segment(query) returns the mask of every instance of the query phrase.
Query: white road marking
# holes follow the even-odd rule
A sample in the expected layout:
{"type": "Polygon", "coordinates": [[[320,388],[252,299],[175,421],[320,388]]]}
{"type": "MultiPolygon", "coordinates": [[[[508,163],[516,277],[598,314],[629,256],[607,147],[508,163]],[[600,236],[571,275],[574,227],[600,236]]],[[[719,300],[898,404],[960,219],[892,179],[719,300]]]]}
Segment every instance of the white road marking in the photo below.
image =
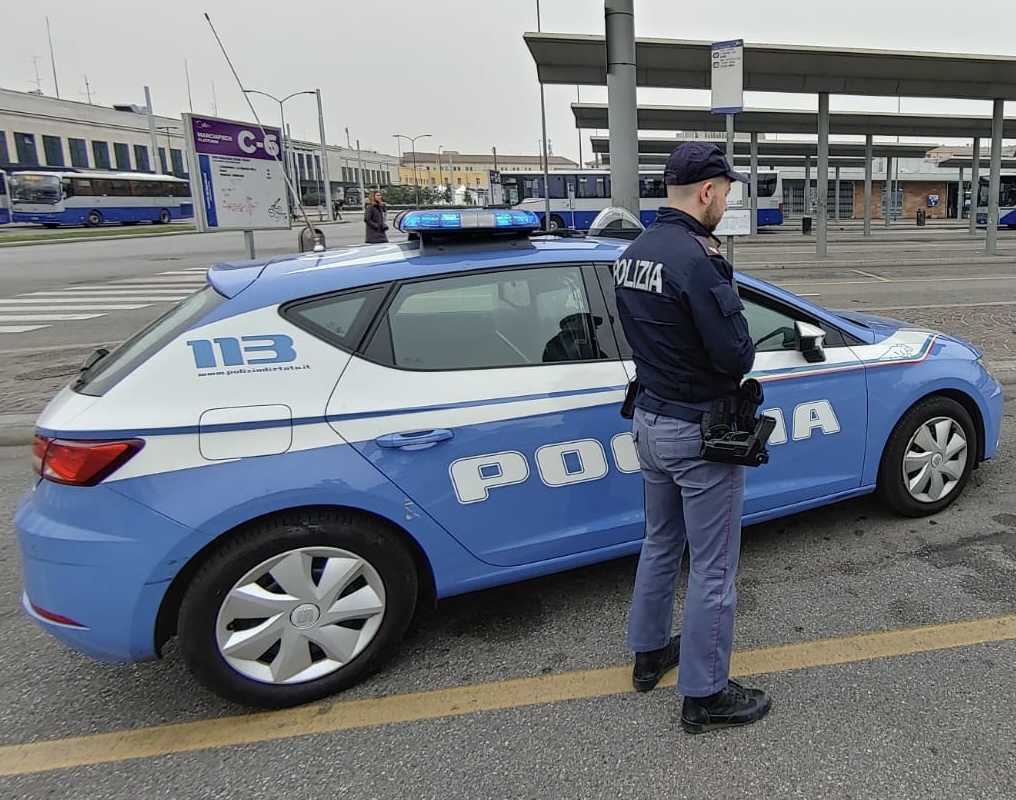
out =
{"type": "Polygon", "coordinates": [[[24,333],[49,327],[48,325],[25,325],[23,326],[0,326],[0,334],[11,334],[24,333]]]}
{"type": "Polygon", "coordinates": [[[0,315],[0,322],[5,323],[32,322],[78,321],[92,319],[103,315],[104,314],[40,314],[18,315],[0,315]]]}

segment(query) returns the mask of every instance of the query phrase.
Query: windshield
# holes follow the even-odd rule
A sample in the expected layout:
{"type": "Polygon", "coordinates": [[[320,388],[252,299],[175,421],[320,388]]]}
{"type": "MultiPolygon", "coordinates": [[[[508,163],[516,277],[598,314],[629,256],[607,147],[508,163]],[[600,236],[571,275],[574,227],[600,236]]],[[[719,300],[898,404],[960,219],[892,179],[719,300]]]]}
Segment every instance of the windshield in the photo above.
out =
{"type": "Polygon", "coordinates": [[[11,200],[16,203],[57,204],[62,198],[61,182],[59,176],[51,175],[14,174],[8,177],[11,200]]]}
{"type": "Polygon", "coordinates": [[[205,287],[184,300],[164,315],[126,341],[111,353],[95,358],[74,383],[72,388],[79,393],[92,396],[101,396],[146,360],[226,300],[211,287],[205,287]]]}

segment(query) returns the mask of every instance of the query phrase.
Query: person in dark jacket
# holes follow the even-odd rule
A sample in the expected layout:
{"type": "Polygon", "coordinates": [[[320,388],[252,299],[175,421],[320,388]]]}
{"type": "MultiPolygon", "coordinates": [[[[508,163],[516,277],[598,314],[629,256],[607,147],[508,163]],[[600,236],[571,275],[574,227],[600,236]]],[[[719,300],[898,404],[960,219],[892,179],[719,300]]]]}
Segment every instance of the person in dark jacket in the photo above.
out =
{"type": "Polygon", "coordinates": [[[735,393],[754,362],[754,347],[729,263],[720,255],[719,242],[712,234],[724,214],[732,181],[748,182],[746,177],[732,170],[723,152],[713,144],[687,141],[675,147],[664,170],[668,203],[659,210],[656,221],[627,248],[613,267],[619,318],[633,353],[640,389],[635,401],[633,435],[644,482],[645,533],[634,585],[627,644],[636,653],[633,687],[641,692],[653,689],[666,672],[680,662],[677,691],[684,696],[680,724],[691,734],[755,722],[768,712],[772,703],[765,691],[743,687],[729,678],[736,596],[734,583],[739,557],[745,467],[702,459],[702,418],[716,400],[735,393]],[[671,635],[675,589],[686,544],[691,560],[681,636],[671,635]]]}
{"type": "Polygon", "coordinates": [[[384,243],[388,242],[386,231],[389,227],[386,221],[385,207],[380,190],[372,190],[368,195],[367,202],[365,206],[364,219],[366,227],[366,243],[384,243]]]}

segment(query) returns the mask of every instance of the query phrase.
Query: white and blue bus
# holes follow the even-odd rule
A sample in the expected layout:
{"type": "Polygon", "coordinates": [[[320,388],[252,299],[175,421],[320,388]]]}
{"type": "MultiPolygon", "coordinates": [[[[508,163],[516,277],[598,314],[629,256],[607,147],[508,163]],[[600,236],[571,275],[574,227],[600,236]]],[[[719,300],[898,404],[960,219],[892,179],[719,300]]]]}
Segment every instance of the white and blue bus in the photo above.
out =
{"type": "MultiPolygon", "coordinates": [[[[586,231],[598,213],[611,204],[611,191],[609,170],[577,170],[569,172],[553,172],[549,173],[550,197],[550,229],[569,227],[586,231]]],[[[502,171],[501,177],[504,202],[509,205],[534,212],[542,221],[545,213],[544,177],[542,172],[502,171]]],[[[757,223],[759,228],[783,224],[783,192],[781,175],[775,171],[758,172],[758,198],[757,223]]],[[[652,224],[666,191],[661,171],[643,171],[639,173],[640,218],[644,225],[652,224]]],[[[741,183],[734,183],[727,203],[732,209],[750,206],[750,193],[743,191],[741,183]]]]}
{"type": "MultiPolygon", "coordinates": [[[[1016,175],[1000,175],[998,227],[1016,228],[1016,175]]],[[[977,201],[977,214],[976,221],[977,225],[987,226],[989,199],[989,178],[982,176],[979,181],[977,201]]]]}
{"type": "Polygon", "coordinates": [[[79,170],[45,171],[18,170],[8,175],[8,183],[12,222],[35,223],[50,227],[73,225],[97,226],[107,223],[135,224],[139,222],[165,223],[194,217],[194,206],[188,181],[175,177],[143,173],[123,173],[79,170]]]}
{"type": "Polygon", "coordinates": [[[6,173],[0,169],[0,225],[8,224],[11,220],[10,215],[9,197],[7,187],[6,173]]]}

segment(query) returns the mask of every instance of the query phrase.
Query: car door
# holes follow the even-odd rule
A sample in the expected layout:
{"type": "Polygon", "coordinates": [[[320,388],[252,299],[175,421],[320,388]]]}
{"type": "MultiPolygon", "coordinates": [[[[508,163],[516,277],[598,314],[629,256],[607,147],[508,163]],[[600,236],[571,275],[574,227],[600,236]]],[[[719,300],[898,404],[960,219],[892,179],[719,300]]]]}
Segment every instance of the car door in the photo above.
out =
{"type": "Polygon", "coordinates": [[[642,534],[635,508],[641,505],[637,460],[630,439],[620,436],[619,406],[627,380],[602,304],[588,265],[564,264],[447,275],[405,282],[395,288],[364,348],[349,362],[326,410],[334,428],[406,494],[406,516],[425,511],[478,558],[495,565],[511,566],[562,557],[632,541],[642,534]]]}
{"type": "Polygon", "coordinates": [[[757,349],[751,376],[761,381],[766,396],[761,411],[775,418],[777,423],[769,441],[770,462],[748,470],[745,499],[745,516],[752,519],[771,516],[847,494],[859,488],[865,453],[868,406],[864,366],[841,333],[798,307],[742,286],[740,292],[750,333],[757,349]],[[821,360],[811,360],[799,349],[796,323],[804,323],[822,328],[826,334],[821,360]]]}
{"type": "MultiPolygon", "coordinates": [[[[769,441],[770,463],[747,471],[744,513],[748,519],[759,519],[791,511],[795,505],[814,505],[818,500],[849,493],[859,486],[864,457],[868,409],[864,368],[842,334],[809,314],[785,302],[742,286],[740,291],[751,336],[756,344],[756,357],[751,375],[762,382],[766,398],[761,411],[774,417],[778,423],[769,441]],[[817,325],[825,330],[824,361],[810,362],[796,346],[795,323],[800,322],[817,325]]],[[[613,329],[630,375],[636,372],[613,301],[613,279],[610,265],[597,265],[597,275],[607,301],[613,329]]]]}

